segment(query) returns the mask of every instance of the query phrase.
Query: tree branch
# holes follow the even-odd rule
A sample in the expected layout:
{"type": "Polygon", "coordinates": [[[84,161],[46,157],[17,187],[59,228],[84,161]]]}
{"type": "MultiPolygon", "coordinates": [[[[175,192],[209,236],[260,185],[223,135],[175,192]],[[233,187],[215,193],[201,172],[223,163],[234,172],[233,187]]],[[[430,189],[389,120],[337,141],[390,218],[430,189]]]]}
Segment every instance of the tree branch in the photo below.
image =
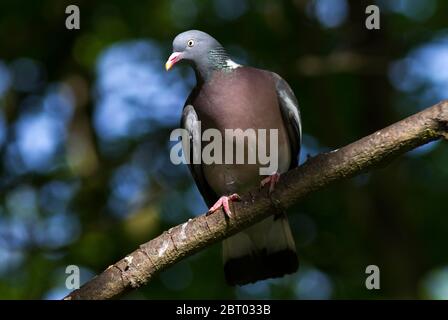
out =
{"type": "Polygon", "coordinates": [[[260,190],[256,189],[242,196],[242,202],[233,203],[234,218],[228,219],[221,210],[209,216],[202,215],[174,227],[152,240],[141,245],[138,249],[108,268],[102,273],[68,295],[65,299],[108,299],[116,297],[131,289],[144,285],[158,272],[197,252],[258,222],[280,209],[287,208],[312,192],[319,190],[333,182],[352,177],[387,162],[416,147],[441,138],[448,139],[448,100],[440,103],[335,151],[318,155],[309,159],[300,167],[283,174],[273,194],[269,196],[266,187],[260,190]]]}

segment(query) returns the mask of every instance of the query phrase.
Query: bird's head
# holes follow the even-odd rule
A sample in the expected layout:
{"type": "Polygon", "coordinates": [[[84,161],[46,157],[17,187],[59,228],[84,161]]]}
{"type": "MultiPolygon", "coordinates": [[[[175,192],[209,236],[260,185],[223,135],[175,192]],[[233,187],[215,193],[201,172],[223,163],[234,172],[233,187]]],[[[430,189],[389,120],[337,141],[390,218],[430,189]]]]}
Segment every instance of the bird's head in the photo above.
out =
{"type": "Polygon", "coordinates": [[[219,42],[211,36],[204,32],[197,30],[189,30],[191,31],[186,31],[176,36],[173,42],[173,52],[168,59],[165,65],[166,70],[171,69],[178,61],[185,61],[192,63],[195,68],[200,69],[206,67],[211,63],[213,63],[210,58],[212,53],[222,51],[225,55],[225,51],[219,42]]]}

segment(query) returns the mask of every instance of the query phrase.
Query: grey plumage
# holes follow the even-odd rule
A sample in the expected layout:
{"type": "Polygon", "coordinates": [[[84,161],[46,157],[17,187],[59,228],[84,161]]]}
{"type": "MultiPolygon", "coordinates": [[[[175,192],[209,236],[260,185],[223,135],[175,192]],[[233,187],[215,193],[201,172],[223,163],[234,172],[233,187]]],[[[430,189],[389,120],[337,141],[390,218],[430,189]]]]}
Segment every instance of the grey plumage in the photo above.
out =
{"type": "Polygon", "coordinates": [[[226,51],[218,41],[204,32],[197,30],[190,30],[177,35],[173,42],[173,52],[182,52],[183,54],[182,60],[191,64],[195,71],[198,82],[202,82],[208,79],[208,78],[215,69],[224,70],[228,68],[226,62],[229,58],[229,57],[226,51]],[[187,45],[190,40],[194,40],[194,45],[191,47],[187,45]]]}
{"type": "MultiPolygon", "coordinates": [[[[300,150],[301,138],[301,122],[297,101],[289,85],[277,74],[267,71],[235,64],[229,57],[222,45],[212,37],[203,32],[194,30],[182,33],[176,37],[173,43],[173,54],[190,63],[196,72],[197,84],[186,101],[182,115],[181,126],[188,130],[191,140],[200,139],[202,132],[209,128],[215,128],[224,134],[224,129],[278,129],[279,172],[282,173],[298,165],[297,158],[300,150]]],[[[276,277],[296,271],[298,264],[294,241],[285,214],[270,217],[240,233],[223,241],[223,250],[226,280],[233,285],[240,285],[272,277],[276,277]]],[[[260,163],[250,164],[194,164],[190,161],[190,169],[197,186],[208,206],[212,206],[220,196],[244,192],[259,185],[262,178],[259,174],[260,163]]]]}

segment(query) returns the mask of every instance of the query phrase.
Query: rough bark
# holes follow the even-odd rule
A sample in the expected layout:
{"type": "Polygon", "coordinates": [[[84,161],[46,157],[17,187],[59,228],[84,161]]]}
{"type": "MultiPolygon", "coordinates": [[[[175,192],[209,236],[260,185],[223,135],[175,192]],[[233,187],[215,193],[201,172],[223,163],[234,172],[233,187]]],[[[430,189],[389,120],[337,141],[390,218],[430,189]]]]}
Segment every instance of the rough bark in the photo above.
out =
{"type": "Polygon", "coordinates": [[[65,299],[110,299],[118,296],[131,289],[139,287],[149,282],[156,273],[201,250],[252,225],[280,209],[287,208],[309,194],[337,181],[351,177],[384,164],[402,154],[416,147],[441,138],[448,139],[448,101],[444,101],[376,132],[342,148],[310,158],[301,166],[284,174],[274,192],[269,196],[266,187],[260,190],[256,189],[242,196],[242,201],[232,204],[233,219],[228,219],[221,210],[208,216],[202,215],[174,227],[144,244],[121,260],[110,266],[102,273],[68,295],[65,299]]]}

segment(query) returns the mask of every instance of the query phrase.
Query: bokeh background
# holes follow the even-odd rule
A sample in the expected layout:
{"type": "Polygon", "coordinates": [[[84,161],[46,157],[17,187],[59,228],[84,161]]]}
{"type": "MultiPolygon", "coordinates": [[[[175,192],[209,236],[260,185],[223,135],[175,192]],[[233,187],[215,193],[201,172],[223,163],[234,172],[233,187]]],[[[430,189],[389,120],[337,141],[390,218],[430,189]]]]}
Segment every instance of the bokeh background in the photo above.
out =
{"type": "MultiPolygon", "coordinates": [[[[304,132],[304,146],[301,159],[345,145],[448,97],[448,2],[440,0],[384,0],[380,1],[312,0],[279,1],[261,0],[81,1],[22,1],[2,0],[0,4],[0,299],[60,299],[67,293],[65,267],[73,264],[81,267],[81,281],[86,281],[148,240],[206,209],[185,165],[175,166],[169,160],[169,132],[178,127],[182,106],[195,81],[192,71],[183,65],[168,73],[163,69],[175,34],[190,29],[201,29],[213,35],[222,42],[237,62],[275,71],[288,81],[298,97],[302,112],[304,132]],[[68,4],[77,4],[81,12],[81,30],[67,30],[65,9],[68,4]],[[380,30],[367,31],[365,9],[368,4],[377,4],[381,11],[380,30]]],[[[383,168],[335,185],[312,195],[290,210],[290,218],[301,260],[301,270],[296,274],[239,288],[226,287],[223,278],[220,243],[189,258],[160,274],[147,286],[129,294],[124,298],[275,298],[279,299],[412,298],[448,298],[447,206],[448,148],[446,143],[436,142],[414,150],[383,168]],[[365,289],[365,269],[370,264],[379,265],[381,272],[381,290],[365,289]]]]}

